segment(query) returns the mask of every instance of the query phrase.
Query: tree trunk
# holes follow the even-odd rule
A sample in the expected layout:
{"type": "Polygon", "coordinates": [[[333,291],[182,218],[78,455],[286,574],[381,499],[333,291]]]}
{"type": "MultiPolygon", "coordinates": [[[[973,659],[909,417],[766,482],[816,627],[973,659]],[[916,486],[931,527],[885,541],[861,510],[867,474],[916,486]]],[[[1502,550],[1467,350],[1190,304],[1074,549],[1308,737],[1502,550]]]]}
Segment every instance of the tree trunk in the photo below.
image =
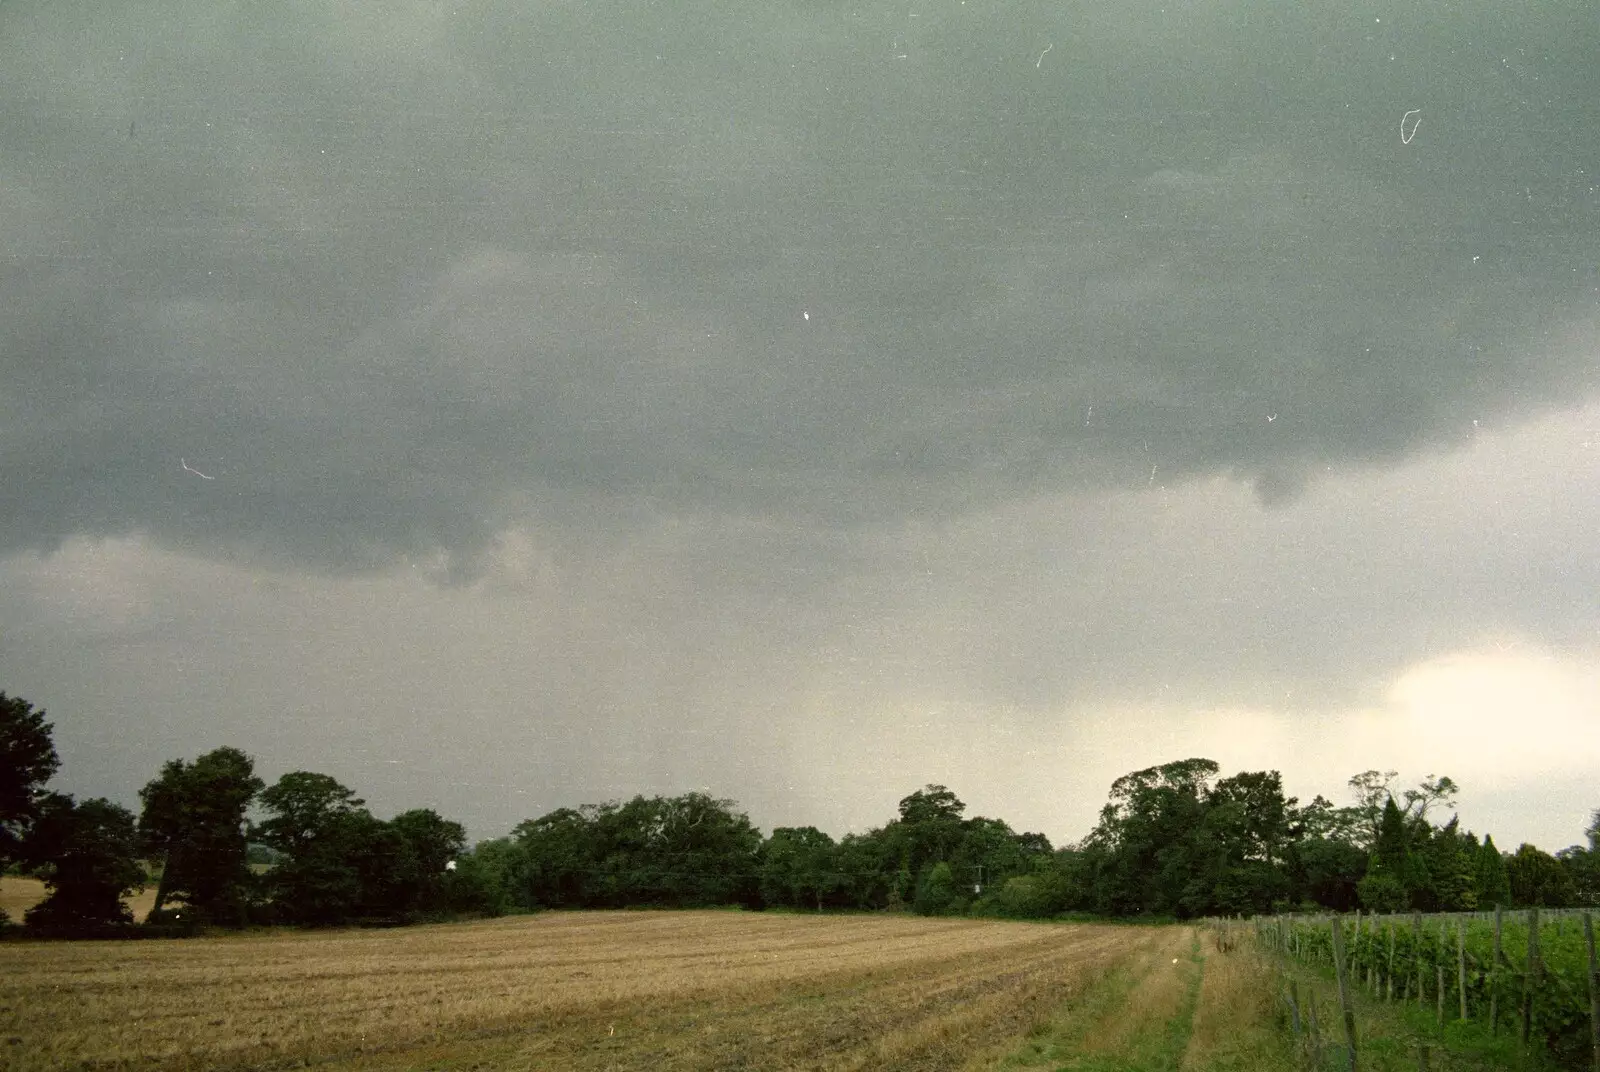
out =
{"type": "Polygon", "coordinates": [[[150,910],[149,916],[154,916],[160,909],[169,895],[169,877],[172,872],[170,853],[163,862],[161,876],[158,882],[155,900],[150,910]]]}

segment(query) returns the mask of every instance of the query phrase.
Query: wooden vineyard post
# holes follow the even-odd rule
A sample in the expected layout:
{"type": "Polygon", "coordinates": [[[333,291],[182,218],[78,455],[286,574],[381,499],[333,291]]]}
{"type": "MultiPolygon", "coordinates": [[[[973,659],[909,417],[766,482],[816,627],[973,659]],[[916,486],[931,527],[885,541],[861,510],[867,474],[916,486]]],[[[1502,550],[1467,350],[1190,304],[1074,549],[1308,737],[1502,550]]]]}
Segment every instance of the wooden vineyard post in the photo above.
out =
{"type": "Polygon", "coordinates": [[[1308,994],[1307,1005],[1307,1018],[1310,1059],[1309,1064],[1310,1069],[1322,1069],[1322,1054],[1319,1018],[1317,1012],[1317,1002],[1314,993],[1308,994]]]}
{"type": "Polygon", "coordinates": [[[1503,957],[1502,944],[1502,907],[1496,903],[1494,916],[1493,952],[1489,974],[1490,1008],[1489,1014],[1491,1037],[1497,1032],[1498,1018],[1498,983],[1500,966],[1503,957]]]}
{"type": "Polygon", "coordinates": [[[1343,933],[1339,918],[1331,919],[1333,952],[1338,990],[1348,1051],[1348,1072],[1357,1072],[1357,1051],[1355,1021],[1349,992],[1343,933]]]}
{"type": "Polygon", "coordinates": [[[1372,993],[1374,1000],[1382,998],[1384,985],[1385,965],[1383,953],[1383,929],[1375,912],[1371,919],[1371,925],[1369,946],[1372,968],[1372,993]]]}
{"type": "Polygon", "coordinates": [[[1414,975],[1416,987],[1415,993],[1419,1008],[1424,1006],[1425,1000],[1425,995],[1423,961],[1421,953],[1421,918],[1420,913],[1414,913],[1412,933],[1413,945],[1412,953],[1415,971],[1414,975]]]}
{"type": "Polygon", "coordinates": [[[1373,912],[1368,914],[1364,944],[1365,984],[1375,998],[1378,993],[1381,972],[1377,954],[1378,944],[1377,913],[1373,912]]]}
{"type": "Polygon", "coordinates": [[[1362,918],[1358,911],[1356,918],[1356,933],[1360,953],[1362,974],[1359,978],[1364,989],[1371,988],[1375,980],[1375,972],[1374,959],[1371,955],[1371,939],[1372,925],[1375,921],[1375,914],[1369,914],[1364,929],[1362,918]]]}
{"type": "MultiPolygon", "coordinates": [[[[1457,973],[1460,1020],[1464,1021],[1468,1020],[1467,989],[1467,980],[1464,949],[1464,920],[1457,919],[1457,973]]],[[[1595,1071],[1600,1072],[1600,1068],[1595,1071]]]]}
{"type": "Polygon", "coordinates": [[[1296,980],[1290,975],[1287,980],[1288,984],[1288,1000],[1291,1012],[1292,1025],[1296,1046],[1299,1052],[1301,1066],[1309,1072],[1315,1067],[1311,1064],[1314,1048],[1314,1020],[1310,1007],[1314,1001],[1313,995],[1308,994],[1307,1009],[1303,1014],[1296,980]]]}
{"type": "Polygon", "coordinates": [[[1361,911],[1357,909],[1355,913],[1352,932],[1354,943],[1352,948],[1353,968],[1353,981],[1356,986],[1365,987],[1371,983],[1371,965],[1366,953],[1364,938],[1363,919],[1361,911]]]}
{"type": "Polygon", "coordinates": [[[1439,934],[1439,942],[1435,955],[1436,993],[1436,1023],[1441,1026],[1444,1022],[1445,1008],[1445,991],[1446,991],[1444,962],[1447,936],[1445,923],[1441,922],[1439,934]]]}
{"type": "Polygon", "coordinates": [[[1393,915],[1391,914],[1388,923],[1388,949],[1386,979],[1386,1000],[1392,1003],[1394,996],[1394,970],[1395,948],[1395,929],[1393,915]]]}
{"type": "Polygon", "coordinates": [[[1539,909],[1535,907],[1528,910],[1528,922],[1529,932],[1521,1011],[1520,1042],[1526,1047],[1531,1037],[1532,1006],[1540,975],[1539,926],[1539,909]]]}
{"type": "Polygon", "coordinates": [[[1587,972],[1590,1003],[1592,1066],[1592,1072],[1600,1072],[1600,960],[1597,960],[1595,939],[1592,918],[1590,912],[1584,912],[1582,921],[1587,954],[1587,972]]]}

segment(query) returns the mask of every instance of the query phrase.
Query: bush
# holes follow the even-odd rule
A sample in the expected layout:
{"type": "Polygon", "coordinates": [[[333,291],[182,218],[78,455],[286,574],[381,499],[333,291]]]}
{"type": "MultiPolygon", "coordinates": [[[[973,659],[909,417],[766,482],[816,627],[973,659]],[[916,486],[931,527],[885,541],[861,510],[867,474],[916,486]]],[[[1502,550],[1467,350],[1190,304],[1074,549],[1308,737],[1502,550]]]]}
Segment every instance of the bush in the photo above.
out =
{"type": "Polygon", "coordinates": [[[1002,886],[980,902],[984,906],[983,913],[1008,918],[1047,918],[1057,911],[1055,892],[1046,876],[1016,876],[1006,880],[1002,886]]]}
{"type": "Polygon", "coordinates": [[[1409,898],[1406,888],[1395,876],[1383,871],[1368,872],[1358,885],[1358,895],[1363,907],[1370,911],[1386,913],[1404,911],[1409,905],[1409,898]]]}
{"type": "Polygon", "coordinates": [[[943,915],[962,914],[966,911],[968,903],[958,890],[950,864],[941,861],[927,869],[918,883],[913,903],[914,910],[921,915],[943,915]]]}

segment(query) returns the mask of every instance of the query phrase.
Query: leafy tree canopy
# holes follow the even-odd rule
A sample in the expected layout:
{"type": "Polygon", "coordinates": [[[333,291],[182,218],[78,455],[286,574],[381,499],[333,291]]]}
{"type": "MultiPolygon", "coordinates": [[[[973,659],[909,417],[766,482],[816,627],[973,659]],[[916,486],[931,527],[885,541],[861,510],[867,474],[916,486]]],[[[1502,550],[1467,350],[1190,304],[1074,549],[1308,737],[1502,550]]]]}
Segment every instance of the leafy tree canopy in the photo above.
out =
{"type": "Polygon", "coordinates": [[[1577,894],[1571,875],[1556,858],[1532,845],[1524,843],[1506,862],[1505,868],[1514,903],[1519,906],[1568,907],[1576,904],[1577,894]]]}
{"type": "Polygon", "coordinates": [[[285,774],[261,793],[260,803],[270,817],[252,828],[256,839],[278,851],[292,856],[303,851],[317,837],[324,835],[335,818],[359,810],[365,802],[331,776],[307,771],[298,771],[285,774]]]}
{"type": "Polygon", "coordinates": [[[59,759],[53,744],[50,724],[43,709],[35,710],[27,700],[0,692],[0,871],[17,858],[22,840],[38,815],[46,784],[59,768],[59,759]]]}
{"type": "Polygon", "coordinates": [[[250,877],[246,862],[247,841],[245,813],[264,783],[253,774],[253,760],[237,748],[222,747],[197,758],[192,764],[179,759],[166,762],[160,775],[139,791],[144,806],[138,823],[143,852],[165,861],[153,911],[159,910],[169,898],[178,897],[214,922],[242,923],[250,877]]]}
{"type": "Polygon", "coordinates": [[[39,818],[24,845],[23,855],[30,869],[42,878],[50,892],[45,900],[28,911],[25,921],[32,927],[80,929],[113,924],[132,924],[132,915],[122,898],[144,886],[144,870],[137,857],[138,841],[134,816],[128,809],[99,797],[76,804],[71,796],[51,793],[42,803],[39,818]]]}
{"type": "Polygon", "coordinates": [[[1486,835],[1477,855],[1474,870],[1474,891],[1478,905],[1485,908],[1498,906],[1509,907],[1513,904],[1511,888],[1504,858],[1495,845],[1491,836],[1486,835]]]}
{"type": "Polygon", "coordinates": [[[900,822],[910,825],[934,822],[961,822],[966,806],[955,794],[943,785],[930,784],[900,800],[899,805],[900,822]]]}

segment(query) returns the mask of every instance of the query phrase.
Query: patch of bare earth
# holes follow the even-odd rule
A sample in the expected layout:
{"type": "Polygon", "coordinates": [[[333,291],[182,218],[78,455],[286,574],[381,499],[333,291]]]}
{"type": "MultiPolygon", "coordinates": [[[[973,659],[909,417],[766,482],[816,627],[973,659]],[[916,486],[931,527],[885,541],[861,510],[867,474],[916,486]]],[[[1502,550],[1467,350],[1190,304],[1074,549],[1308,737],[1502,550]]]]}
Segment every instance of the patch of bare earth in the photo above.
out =
{"type": "Polygon", "coordinates": [[[815,917],[709,912],[564,913],[392,931],[286,932],[192,940],[115,943],[9,943],[0,949],[0,1064],[19,1069],[276,1067],[310,1061],[362,1067],[740,1069],[954,1069],[1046,1016],[1067,996],[1148,940],[1151,932],[1094,926],[1028,925],[873,916],[815,917]]]}

